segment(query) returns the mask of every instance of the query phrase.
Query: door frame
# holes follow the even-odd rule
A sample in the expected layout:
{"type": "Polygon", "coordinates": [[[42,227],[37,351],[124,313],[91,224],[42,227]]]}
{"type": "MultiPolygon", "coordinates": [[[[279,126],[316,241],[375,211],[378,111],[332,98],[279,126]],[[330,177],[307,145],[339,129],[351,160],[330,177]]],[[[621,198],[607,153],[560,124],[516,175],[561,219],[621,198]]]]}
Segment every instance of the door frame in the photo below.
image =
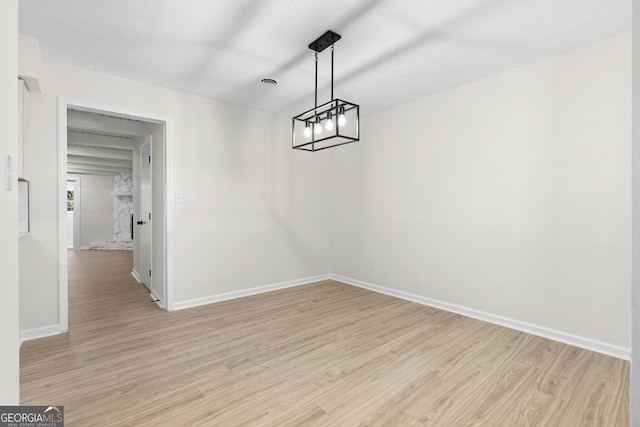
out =
{"type": "Polygon", "coordinates": [[[162,146],[164,161],[162,165],[164,172],[163,182],[155,182],[164,187],[163,216],[162,227],[164,238],[161,242],[155,242],[161,252],[164,263],[164,269],[155,273],[163,276],[165,299],[163,306],[168,311],[174,311],[173,267],[174,253],[173,211],[172,196],[173,192],[172,183],[172,126],[170,118],[153,113],[144,112],[118,106],[109,105],[83,100],[59,96],[58,101],[58,225],[58,286],[59,290],[58,313],[58,323],[60,332],[68,332],[68,267],[66,241],[66,193],[67,171],[67,110],[74,107],[87,111],[99,113],[106,113],[125,118],[129,118],[163,125],[164,131],[164,142],[162,146]]]}

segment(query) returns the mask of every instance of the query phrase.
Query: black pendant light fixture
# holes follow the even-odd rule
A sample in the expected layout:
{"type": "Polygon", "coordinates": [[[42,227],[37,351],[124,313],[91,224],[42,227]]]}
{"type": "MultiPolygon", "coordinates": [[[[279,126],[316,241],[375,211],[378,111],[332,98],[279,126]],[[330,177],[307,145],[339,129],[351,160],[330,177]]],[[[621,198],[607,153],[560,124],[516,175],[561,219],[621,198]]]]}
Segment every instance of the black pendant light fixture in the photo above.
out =
{"type": "Polygon", "coordinates": [[[340,40],[341,36],[329,30],[309,45],[309,48],[315,51],[315,107],[292,118],[292,145],[293,149],[309,151],[317,151],[350,143],[359,140],[359,105],[348,102],[334,97],[333,88],[333,71],[334,43],[340,40]],[[331,46],[331,101],[318,106],[318,54],[331,46]]]}

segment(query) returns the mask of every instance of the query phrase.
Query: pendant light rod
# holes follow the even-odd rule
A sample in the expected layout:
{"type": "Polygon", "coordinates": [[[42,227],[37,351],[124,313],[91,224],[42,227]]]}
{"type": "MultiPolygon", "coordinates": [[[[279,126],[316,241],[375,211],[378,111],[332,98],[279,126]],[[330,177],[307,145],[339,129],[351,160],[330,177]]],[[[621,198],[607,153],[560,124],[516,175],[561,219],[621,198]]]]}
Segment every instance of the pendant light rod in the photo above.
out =
{"type": "Polygon", "coordinates": [[[331,49],[331,98],[329,99],[333,100],[334,98],[334,47],[332,44],[331,49]]]}
{"type": "Polygon", "coordinates": [[[315,55],[315,105],[314,105],[317,109],[318,103],[317,99],[318,85],[318,52],[316,52],[315,55]]]}
{"type": "Polygon", "coordinates": [[[323,51],[330,46],[331,48],[331,99],[334,99],[333,83],[334,69],[333,63],[334,61],[334,43],[341,39],[342,36],[330,30],[329,30],[308,45],[309,48],[315,51],[315,105],[316,109],[318,105],[317,101],[318,69],[318,53],[323,51]]]}

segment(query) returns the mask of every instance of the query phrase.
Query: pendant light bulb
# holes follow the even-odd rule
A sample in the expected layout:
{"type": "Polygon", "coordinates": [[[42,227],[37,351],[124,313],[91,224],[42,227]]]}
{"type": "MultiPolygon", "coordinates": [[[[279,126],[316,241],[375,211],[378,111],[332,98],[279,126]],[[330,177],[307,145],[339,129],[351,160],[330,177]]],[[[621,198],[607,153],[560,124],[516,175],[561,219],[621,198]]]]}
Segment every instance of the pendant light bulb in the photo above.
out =
{"type": "Polygon", "coordinates": [[[304,136],[308,138],[310,137],[312,133],[311,128],[309,122],[305,122],[304,136]]]}
{"type": "Polygon", "coordinates": [[[329,131],[333,130],[334,126],[334,124],[331,112],[328,112],[327,115],[327,121],[325,125],[325,129],[328,131],[329,131]]]}
{"type": "Polygon", "coordinates": [[[322,128],[319,117],[317,117],[314,126],[314,131],[316,135],[317,135],[321,134],[322,130],[322,128]]]}
{"type": "Polygon", "coordinates": [[[344,126],[346,123],[347,122],[344,110],[344,107],[340,107],[339,111],[338,120],[338,125],[340,126],[344,126]]]}

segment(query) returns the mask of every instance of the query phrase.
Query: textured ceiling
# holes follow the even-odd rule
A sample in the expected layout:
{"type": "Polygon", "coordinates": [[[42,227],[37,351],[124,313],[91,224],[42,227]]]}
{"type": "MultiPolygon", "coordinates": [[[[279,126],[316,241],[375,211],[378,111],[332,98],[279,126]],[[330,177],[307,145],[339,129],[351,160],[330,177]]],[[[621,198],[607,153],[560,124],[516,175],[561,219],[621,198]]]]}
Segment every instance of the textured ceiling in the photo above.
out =
{"type": "MultiPolygon", "coordinates": [[[[335,95],[359,104],[364,115],[465,83],[587,43],[631,30],[631,0],[359,0],[326,0],[319,2],[295,0],[22,0],[18,4],[20,33],[37,37],[46,59],[65,63],[276,113],[291,116],[313,107],[314,63],[308,44],[329,28],[343,36],[335,46],[335,95]],[[261,78],[272,78],[278,81],[277,87],[260,84],[261,78]]],[[[328,101],[330,52],[320,53],[319,103],[328,101]]]]}

